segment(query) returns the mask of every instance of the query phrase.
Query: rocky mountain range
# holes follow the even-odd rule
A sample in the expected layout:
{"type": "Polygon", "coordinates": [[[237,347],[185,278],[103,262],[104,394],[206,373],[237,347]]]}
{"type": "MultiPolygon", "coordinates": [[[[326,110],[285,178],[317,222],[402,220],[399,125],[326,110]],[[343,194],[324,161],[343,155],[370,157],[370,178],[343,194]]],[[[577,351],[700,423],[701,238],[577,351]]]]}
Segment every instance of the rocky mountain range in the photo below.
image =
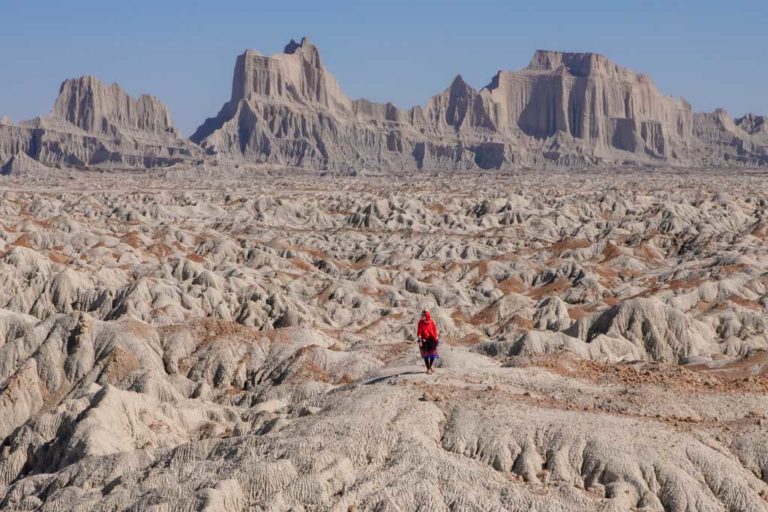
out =
{"type": "Polygon", "coordinates": [[[116,84],[108,86],[90,75],[76,79],[66,80],[61,86],[59,95],[50,114],[17,124],[6,118],[0,125],[0,161],[5,162],[1,172],[36,170],[40,165],[79,168],[142,168],[165,167],[179,163],[191,163],[200,159],[201,149],[182,136],[174,126],[168,108],[155,97],[144,95],[135,100],[116,84]]]}
{"type": "Polygon", "coordinates": [[[215,117],[207,119],[188,140],[179,134],[165,105],[150,95],[133,100],[117,85],[107,86],[91,76],[64,82],[51,114],[18,124],[0,119],[0,163],[6,173],[19,167],[20,153],[44,165],[89,168],[149,168],[191,164],[220,159],[318,169],[502,169],[528,167],[622,165],[626,164],[688,166],[717,165],[768,165],[768,129],[764,117],[751,114],[732,120],[724,110],[696,114],[686,101],[662,95],[649,77],[622,67],[599,54],[537,51],[527,67],[519,71],[500,71],[479,91],[457,76],[445,91],[429,99],[426,105],[407,109],[348,97],[324,65],[318,49],[305,38],[297,43],[292,39],[283,52],[269,57],[250,49],[237,58],[230,99],[215,117]]]}

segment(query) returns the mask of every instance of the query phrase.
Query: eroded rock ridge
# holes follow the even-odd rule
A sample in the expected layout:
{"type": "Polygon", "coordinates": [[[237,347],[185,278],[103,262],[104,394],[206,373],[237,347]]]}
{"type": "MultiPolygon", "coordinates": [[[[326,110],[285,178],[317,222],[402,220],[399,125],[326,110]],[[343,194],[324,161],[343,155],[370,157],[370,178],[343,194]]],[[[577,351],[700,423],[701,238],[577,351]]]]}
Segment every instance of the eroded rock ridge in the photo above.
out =
{"type": "Polygon", "coordinates": [[[237,58],[231,96],[218,115],[202,124],[191,138],[210,152],[242,156],[252,161],[321,168],[331,167],[493,169],[521,166],[620,164],[629,162],[686,165],[729,162],[756,165],[766,163],[766,131],[761,117],[750,114],[734,122],[722,110],[712,114],[695,114],[687,101],[662,95],[648,76],[624,68],[597,54],[537,51],[527,67],[519,71],[499,71],[485,87],[476,91],[459,74],[445,91],[429,99],[426,105],[406,110],[390,105],[350,99],[323,65],[318,49],[305,38],[299,44],[292,40],[282,53],[268,57],[250,49],[237,58]]]}

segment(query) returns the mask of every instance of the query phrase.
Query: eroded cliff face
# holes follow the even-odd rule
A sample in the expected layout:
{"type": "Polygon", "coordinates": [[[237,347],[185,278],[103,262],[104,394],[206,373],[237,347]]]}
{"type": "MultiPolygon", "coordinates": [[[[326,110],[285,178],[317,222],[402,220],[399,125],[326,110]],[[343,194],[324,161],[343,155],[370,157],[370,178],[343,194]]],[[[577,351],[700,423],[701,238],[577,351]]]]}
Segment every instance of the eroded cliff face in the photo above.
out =
{"type": "Polygon", "coordinates": [[[200,149],[179,134],[173,123],[167,107],[155,97],[144,95],[135,100],[115,84],[107,85],[92,77],[67,80],[63,83],[51,114],[17,124],[8,121],[0,124],[0,161],[8,163],[14,156],[17,170],[19,161],[28,162],[21,154],[46,165],[85,168],[140,168],[163,167],[179,163],[196,161],[201,155],[200,149]]]}
{"type": "Polygon", "coordinates": [[[87,132],[113,136],[118,135],[123,131],[133,130],[165,135],[169,134],[178,136],[167,107],[154,96],[143,95],[135,101],[116,84],[108,86],[92,76],[87,76],[79,79],[69,79],[62,84],[59,95],[53,109],[53,115],[71,123],[87,132]]]}
{"type": "MultiPolygon", "coordinates": [[[[324,67],[317,49],[305,37],[300,43],[290,42],[283,53],[268,58],[250,49],[237,58],[231,98],[215,118],[208,119],[191,138],[211,153],[227,153],[262,162],[315,167],[369,166],[376,168],[421,168],[425,166],[447,168],[471,168],[477,166],[476,157],[498,133],[486,109],[483,96],[458,77],[445,92],[430,99],[427,106],[404,110],[389,104],[379,104],[364,100],[352,100],[342,92],[336,80],[324,67]],[[470,143],[464,148],[464,138],[470,143]]],[[[505,143],[513,142],[510,137],[497,142],[503,152],[505,143]]]]}
{"type": "Polygon", "coordinates": [[[496,124],[506,132],[522,131],[526,136],[539,140],[557,137],[566,141],[570,139],[599,156],[611,158],[611,149],[659,158],[679,158],[679,152],[690,144],[692,133],[692,113],[690,105],[682,100],[662,96],[648,77],[616,65],[603,56],[594,54],[537,51],[528,67],[521,71],[500,71],[483,91],[490,109],[494,112],[496,124]]]}
{"type": "Polygon", "coordinates": [[[736,120],[735,119],[735,124],[740,128],[752,135],[760,134],[764,136],[764,135],[768,134],[768,124],[765,116],[759,116],[752,114],[748,114],[736,120]]]}
{"type": "Polygon", "coordinates": [[[682,165],[725,160],[750,164],[766,163],[764,147],[765,131],[759,121],[749,116],[727,128],[714,123],[705,115],[695,115],[687,101],[662,95],[648,76],[621,67],[598,54],[537,51],[525,70],[498,72],[487,86],[478,91],[458,76],[446,90],[430,99],[425,106],[404,110],[391,105],[348,98],[324,66],[317,49],[305,37],[299,44],[292,40],[281,54],[268,57],[250,49],[237,58],[231,98],[215,118],[208,119],[191,138],[212,154],[223,153],[262,162],[323,168],[332,167],[487,169],[517,166],[574,165],[633,162],[661,162],[682,165]]]}
{"type": "MultiPolygon", "coordinates": [[[[215,117],[207,119],[188,140],[180,136],[165,105],[151,95],[133,99],[116,84],[106,85],[91,76],[63,82],[51,115],[16,124],[6,118],[0,119],[0,166],[21,152],[44,165],[83,168],[151,168],[229,160],[235,167],[243,163],[263,163],[319,169],[367,169],[390,170],[431,169],[503,169],[507,168],[642,164],[684,166],[736,165],[768,165],[768,129],[764,117],[749,114],[734,120],[724,111],[694,113],[687,101],[662,95],[649,77],[615,64],[602,55],[537,50],[527,67],[518,71],[500,71],[479,91],[457,76],[445,90],[429,99],[424,106],[406,109],[347,96],[324,65],[319,50],[305,38],[298,42],[291,40],[282,53],[267,57],[252,49],[237,57],[230,98],[215,117]]],[[[31,161],[17,158],[11,167],[17,171],[31,161]]]]}

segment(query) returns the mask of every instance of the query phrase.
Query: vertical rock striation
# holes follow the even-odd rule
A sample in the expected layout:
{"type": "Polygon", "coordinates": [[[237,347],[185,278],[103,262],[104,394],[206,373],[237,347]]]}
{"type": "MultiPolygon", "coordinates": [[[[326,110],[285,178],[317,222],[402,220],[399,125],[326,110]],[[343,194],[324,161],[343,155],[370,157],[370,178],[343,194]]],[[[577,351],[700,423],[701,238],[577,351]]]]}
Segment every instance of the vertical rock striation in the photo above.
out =
{"type": "Polygon", "coordinates": [[[537,51],[527,68],[519,72],[500,71],[483,91],[497,118],[495,123],[506,131],[520,130],[527,136],[538,140],[556,137],[565,142],[578,141],[597,155],[610,158],[612,149],[659,158],[676,158],[679,151],[690,144],[692,132],[692,114],[690,106],[682,100],[662,96],[648,77],[611,63],[606,57],[596,54],[537,51]]]}
{"type": "Polygon", "coordinates": [[[85,168],[148,168],[200,163],[216,155],[239,162],[265,163],[319,169],[485,169],[636,164],[647,165],[700,166],[731,164],[749,166],[768,165],[768,128],[764,117],[751,114],[733,120],[724,110],[696,114],[685,100],[662,95],[648,76],[617,65],[601,54],[537,50],[527,67],[518,71],[500,71],[480,90],[470,87],[459,74],[445,90],[429,99],[425,105],[406,109],[347,96],[323,63],[319,51],[306,37],[299,42],[291,40],[282,52],[270,57],[249,49],[236,59],[230,98],[215,117],[207,119],[189,140],[180,136],[165,105],[152,96],[130,97],[117,84],[107,85],[90,76],[63,82],[51,115],[16,124],[7,118],[0,119],[0,166],[7,165],[12,156],[22,153],[46,165],[85,168]]]}
{"type": "Polygon", "coordinates": [[[687,101],[661,95],[649,77],[622,67],[597,54],[537,51],[525,70],[498,72],[487,86],[477,91],[458,76],[444,92],[429,99],[425,106],[405,110],[364,100],[350,100],[325,68],[316,47],[305,38],[299,43],[292,40],[282,53],[267,57],[251,49],[237,58],[231,97],[218,114],[201,125],[191,139],[212,154],[219,152],[261,162],[312,167],[434,168],[500,168],[518,166],[615,164],[626,162],[688,164],[729,161],[751,164],[768,163],[765,157],[765,130],[753,115],[726,126],[705,115],[694,114],[687,101]]]}
{"type": "Polygon", "coordinates": [[[51,114],[15,125],[7,121],[0,124],[0,162],[10,162],[11,158],[23,154],[46,165],[86,168],[144,168],[161,167],[197,160],[201,153],[198,147],[180,135],[174,126],[168,108],[155,97],[144,95],[135,101],[116,84],[105,85],[93,76],[67,80],[63,83],[51,114]]]}
{"type": "Polygon", "coordinates": [[[68,79],[61,85],[60,92],[53,109],[53,116],[69,122],[87,132],[108,136],[118,136],[123,130],[144,132],[162,135],[169,134],[178,136],[167,107],[156,98],[148,95],[143,95],[135,101],[116,84],[108,86],[92,76],[87,76],[79,79],[68,79]]]}

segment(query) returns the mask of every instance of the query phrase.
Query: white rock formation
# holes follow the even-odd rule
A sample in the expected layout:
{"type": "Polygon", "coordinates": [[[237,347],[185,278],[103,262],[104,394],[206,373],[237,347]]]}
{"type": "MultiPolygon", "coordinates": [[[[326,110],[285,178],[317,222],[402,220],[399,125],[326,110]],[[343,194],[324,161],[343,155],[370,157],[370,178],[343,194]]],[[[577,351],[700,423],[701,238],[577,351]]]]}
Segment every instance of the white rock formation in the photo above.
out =
{"type": "Polygon", "coordinates": [[[14,175],[37,174],[44,174],[51,171],[51,169],[30,157],[25,153],[21,152],[10,157],[10,159],[2,165],[0,167],[0,175],[14,175]]]}
{"type": "Polygon", "coordinates": [[[93,77],[86,76],[78,79],[67,80],[63,83],[51,114],[15,125],[0,123],[0,160],[4,161],[22,153],[44,164],[80,168],[95,168],[106,169],[166,167],[178,163],[196,163],[202,154],[198,147],[182,137],[174,127],[168,109],[156,98],[144,95],[136,101],[115,84],[108,86],[93,77]]]}
{"type": "Polygon", "coordinates": [[[116,84],[108,86],[91,76],[86,76],[79,79],[66,80],[61,86],[60,92],[53,108],[53,116],[67,121],[87,132],[107,136],[116,136],[123,130],[130,130],[165,135],[169,134],[178,136],[178,132],[173,125],[168,109],[155,97],[144,95],[135,100],[130,97],[116,84]]]}
{"type": "Polygon", "coordinates": [[[292,40],[282,53],[267,57],[250,49],[237,58],[231,96],[218,115],[202,124],[191,138],[212,153],[225,153],[254,161],[315,168],[459,169],[557,165],[586,165],[631,162],[689,164],[726,161],[755,165],[767,163],[765,138],[754,117],[743,117],[744,129],[714,122],[708,115],[695,115],[687,102],[661,95],[649,77],[611,63],[604,55],[537,51],[528,67],[520,71],[499,71],[485,88],[475,91],[459,75],[443,93],[430,99],[425,106],[403,111],[392,105],[349,99],[322,63],[317,49],[305,37],[299,44],[292,40]]]}
{"type": "Polygon", "coordinates": [[[250,49],[237,58],[230,97],[217,116],[206,120],[189,140],[180,136],[166,107],[155,98],[145,95],[133,100],[118,85],[107,86],[91,76],[63,82],[51,114],[15,125],[6,118],[0,121],[0,163],[22,152],[48,166],[101,169],[214,166],[229,170],[249,163],[349,171],[437,169],[517,169],[523,167],[579,167],[601,165],[721,165],[756,166],[768,164],[768,130],[763,117],[749,114],[735,120],[722,111],[695,114],[684,100],[662,96],[648,76],[620,67],[599,54],[537,51],[527,67],[518,71],[499,71],[485,87],[476,91],[459,74],[445,91],[429,99],[425,105],[408,109],[349,98],[323,64],[318,49],[305,38],[298,43],[292,40],[281,53],[268,57],[250,49]]]}

